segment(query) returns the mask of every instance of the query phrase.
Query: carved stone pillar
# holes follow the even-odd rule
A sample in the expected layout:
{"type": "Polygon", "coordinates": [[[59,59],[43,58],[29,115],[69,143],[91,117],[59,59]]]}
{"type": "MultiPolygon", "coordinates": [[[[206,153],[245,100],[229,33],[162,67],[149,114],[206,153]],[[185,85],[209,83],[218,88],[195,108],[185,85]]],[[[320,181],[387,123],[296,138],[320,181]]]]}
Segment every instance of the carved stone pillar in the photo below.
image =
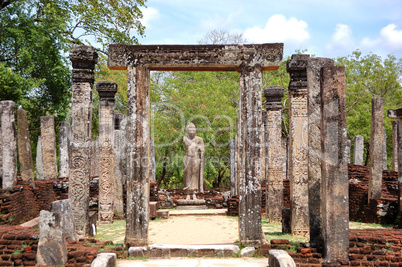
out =
{"type": "Polygon", "coordinates": [[[148,244],[149,210],[149,195],[150,167],[151,163],[150,158],[150,91],[149,87],[150,72],[143,64],[135,67],[129,67],[127,75],[128,80],[127,99],[127,129],[126,133],[127,141],[127,172],[126,231],[125,244],[127,247],[132,246],[143,246],[148,244]]]}
{"type": "Polygon", "coordinates": [[[91,128],[92,114],[92,89],[94,81],[94,70],[98,55],[92,46],[76,46],[70,52],[70,59],[72,63],[73,71],[72,82],[73,80],[72,91],[72,124],[71,128],[70,157],[69,199],[71,199],[72,210],[74,217],[77,236],[80,238],[87,236],[90,232],[88,208],[89,204],[89,187],[90,163],[91,128]]]}
{"type": "Polygon", "coordinates": [[[324,66],[334,66],[334,61],[327,58],[309,58],[307,62],[308,106],[308,187],[308,197],[310,240],[311,243],[317,244],[322,237],[322,233],[321,194],[322,181],[321,176],[321,162],[322,158],[321,151],[321,122],[322,118],[321,109],[321,82],[320,84],[321,68],[324,66]]]}
{"type": "Polygon", "coordinates": [[[289,106],[290,110],[289,115],[289,168],[290,190],[291,224],[291,231],[292,235],[309,236],[309,221],[308,198],[308,130],[307,107],[307,76],[306,72],[307,62],[309,55],[292,55],[291,59],[287,63],[287,70],[290,74],[289,93],[289,106]]]}
{"type": "Polygon", "coordinates": [[[240,244],[247,245],[257,245],[261,244],[264,237],[262,232],[261,219],[261,196],[262,154],[263,141],[262,130],[262,69],[258,66],[251,67],[247,66],[243,66],[240,70],[240,113],[238,133],[238,140],[240,149],[239,156],[239,179],[240,183],[239,188],[239,228],[240,244]]]}
{"type": "Polygon", "coordinates": [[[283,179],[284,175],[283,170],[283,163],[285,158],[282,142],[282,109],[281,100],[284,93],[284,89],[277,86],[269,86],[264,92],[267,102],[266,107],[267,125],[266,129],[267,138],[266,143],[268,147],[267,152],[267,167],[266,196],[267,217],[270,222],[282,222],[283,194],[283,179]]]}
{"type": "Polygon", "coordinates": [[[384,138],[383,99],[380,97],[373,97],[372,102],[372,116],[371,127],[370,150],[370,164],[369,181],[368,200],[369,204],[371,199],[381,199],[382,176],[384,163],[384,159],[383,154],[384,150],[383,146],[384,138]]]}
{"type": "Polygon", "coordinates": [[[99,151],[99,189],[98,216],[99,224],[113,224],[114,209],[113,207],[114,197],[114,118],[114,98],[117,91],[117,84],[109,81],[100,81],[95,85],[99,95],[99,151]]]}
{"type": "Polygon", "coordinates": [[[349,200],[348,171],[346,155],[346,143],[347,139],[346,120],[346,101],[345,68],[342,66],[334,66],[330,67],[323,67],[321,71],[321,97],[322,101],[321,108],[322,116],[321,129],[322,151],[322,201],[323,249],[323,263],[330,264],[339,264],[340,260],[348,261],[349,237],[349,200]]]}
{"type": "Polygon", "coordinates": [[[33,164],[31,148],[28,120],[25,110],[19,108],[17,111],[17,129],[18,149],[18,153],[20,165],[20,169],[21,175],[23,180],[29,183],[33,188],[35,187],[34,178],[33,164]]]}

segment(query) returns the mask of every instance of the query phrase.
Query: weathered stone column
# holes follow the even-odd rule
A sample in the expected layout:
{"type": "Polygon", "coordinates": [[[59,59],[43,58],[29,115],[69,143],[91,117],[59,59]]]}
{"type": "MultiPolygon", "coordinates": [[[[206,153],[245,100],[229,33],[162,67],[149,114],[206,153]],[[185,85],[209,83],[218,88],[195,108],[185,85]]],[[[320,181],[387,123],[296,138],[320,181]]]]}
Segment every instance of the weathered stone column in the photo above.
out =
{"type": "Polygon", "coordinates": [[[54,116],[40,116],[41,126],[41,130],[42,152],[43,166],[44,176],[44,180],[50,180],[58,178],[57,161],[56,142],[55,133],[55,129],[54,116]]]}
{"type": "Polygon", "coordinates": [[[92,135],[91,140],[91,159],[91,164],[90,177],[99,177],[99,138],[100,137],[96,138],[92,135]]]}
{"type": "Polygon", "coordinates": [[[2,184],[2,189],[10,189],[16,186],[17,178],[16,179],[17,169],[17,148],[16,144],[15,121],[14,113],[15,107],[15,102],[6,100],[8,101],[0,101],[1,121],[2,148],[3,179],[2,184]]]}
{"type": "Polygon", "coordinates": [[[125,246],[142,246],[148,244],[149,210],[149,206],[150,154],[150,87],[149,89],[150,71],[144,65],[139,65],[134,67],[129,67],[127,74],[128,79],[127,98],[127,129],[126,134],[127,140],[127,176],[126,227],[125,246]]]}
{"type": "Polygon", "coordinates": [[[114,204],[113,206],[115,215],[120,219],[125,219],[123,199],[123,187],[124,181],[123,174],[123,170],[122,168],[123,164],[122,160],[125,155],[122,154],[125,149],[125,141],[124,143],[125,135],[125,130],[123,124],[123,115],[118,111],[114,111],[114,123],[115,128],[114,137],[114,204]]]}
{"type": "Polygon", "coordinates": [[[396,121],[392,121],[392,141],[393,145],[392,164],[392,170],[397,171],[397,173],[399,169],[398,166],[398,130],[399,124],[397,119],[396,121]]]}
{"type": "Polygon", "coordinates": [[[70,128],[67,122],[61,122],[59,125],[59,137],[60,165],[59,176],[62,177],[69,177],[69,152],[68,147],[69,149],[70,128]]]}
{"type": "Polygon", "coordinates": [[[23,180],[29,183],[33,188],[35,187],[34,178],[33,163],[32,156],[30,139],[28,121],[25,110],[19,108],[17,111],[17,130],[19,159],[20,165],[20,169],[21,175],[23,180]]]}
{"type": "Polygon", "coordinates": [[[282,144],[282,109],[281,100],[284,93],[284,89],[277,86],[269,86],[264,92],[267,103],[266,105],[267,125],[266,133],[267,137],[266,143],[268,147],[267,152],[267,170],[266,193],[266,197],[267,217],[270,222],[282,222],[283,194],[283,162],[285,161],[282,144]]]}
{"type": "Polygon", "coordinates": [[[44,180],[43,162],[42,151],[42,146],[41,137],[39,136],[37,141],[36,158],[35,163],[36,161],[36,179],[39,180],[44,180]]]}
{"type": "Polygon", "coordinates": [[[353,157],[354,161],[353,164],[358,165],[363,165],[364,147],[364,137],[359,135],[357,135],[356,137],[355,135],[354,146],[354,152],[353,157]]]}
{"type": "Polygon", "coordinates": [[[2,146],[2,141],[1,124],[1,104],[0,107],[0,178],[2,181],[3,173],[3,163],[2,146]]]}
{"type": "Polygon", "coordinates": [[[387,164],[387,138],[385,128],[383,125],[383,136],[384,134],[383,143],[383,170],[387,170],[388,169],[387,164]]]}
{"type": "Polygon", "coordinates": [[[334,66],[330,67],[323,67],[321,74],[322,120],[321,128],[322,152],[322,217],[324,249],[323,253],[324,263],[331,264],[339,264],[340,260],[348,260],[349,238],[349,222],[348,171],[346,155],[346,142],[347,138],[346,121],[346,102],[345,69],[343,66],[334,66]]]}
{"type": "Polygon", "coordinates": [[[240,113],[238,133],[238,140],[240,149],[239,156],[239,201],[239,228],[240,244],[253,246],[261,244],[264,237],[262,232],[261,219],[261,196],[262,154],[263,143],[262,122],[262,71],[261,67],[257,66],[252,67],[248,66],[242,66],[240,70],[240,105],[239,107],[240,113]]]}
{"type": "Polygon", "coordinates": [[[155,150],[154,139],[152,138],[150,138],[150,157],[151,163],[150,172],[150,181],[152,182],[156,182],[156,178],[155,175],[156,175],[155,171],[156,166],[155,165],[155,150]]]}
{"type": "Polygon", "coordinates": [[[372,116],[371,127],[370,150],[370,162],[369,181],[368,200],[369,204],[371,199],[380,199],[381,197],[382,178],[383,166],[383,159],[384,161],[383,152],[384,133],[383,114],[383,99],[380,97],[373,97],[372,102],[372,116]]]}
{"type": "MultiPolygon", "coordinates": [[[[398,142],[397,140],[398,148],[398,169],[402,170],[402,108],[398,108],[400,109],[392,110],[388,110],[388,117],[390,118],[397,119],[398,131],[398,142]]],[[[402,171],[400,171],[399,171],[398,178],[398,204],[399,208],[398,213],[399,219],[402,215],[402,171]]],[[[402,220],[399,220],[399,224],[397,228],[402,229],[402,220]]]]}
{"type": "Polygon", "coordinates": [[[347,162],[349,164],[351,161],[351,141],[349,138],[346,143],[346,152],[345,150],[347,162]]]}
{"type": "Polygon", "coordinates": [[[76,46],[70,52],[70,59],[72,63],[73,71],[72,82],[73,80],[72,91],[72,118],[70,148],[70,167],[69,190],[69,199],[71,199],[72,210],[74,217],[77,236],[80,238],[87,236],[90,232],[88,209],[89,203],[89,190],[90,152],[91,132],[92,110],[92,88],[94,81],[94,70],[98,55],[92,46],[76,46]]]}
{"type": "Polygon", "coordinates": [[[309,55],[304,55],[292,55],[291,59],[287,62],[287,70],[290,74],[289,93],[289,147],[289,168],[290,190],[291,226],[291,231],[292,235],[308,236],[309,232],[308,190],[308,130],[307,107],[307,75],[306,71],[309,55]]]}
{"type": "Polygon", "coordinates": [[[236,158],[237,137],[235,137],[235,139],[230,141],[230,196],[238,195],[237,171],[236,164],[237,163],[236,158]]]}
{"type": "Polygon", "coordinates": [[[114,98],[117,91],[117,84],[109,81],[100,81],[95,85],[99,95],[99,144],[100,148],[99,163],[99,198],[98,207],[99,224],[113,224],[114,209],[113,207],[114,197],[114,120],[114,98]]]}
{"type": "Polygon", "coordinates": [[[321,74],[321,68],[325,66],[333,66],[335,62],[331,59],[325,58],[308,58],[307,65],[308,107],[308,199],[309,219],[310,243],[317,244],[322,238],[322,234],[321,191],[322,184],[321,171],[321,163],[322,159],[321,148],[321,122],[322,118],[321,107],[321,84],[320,80],[321,74]]]}

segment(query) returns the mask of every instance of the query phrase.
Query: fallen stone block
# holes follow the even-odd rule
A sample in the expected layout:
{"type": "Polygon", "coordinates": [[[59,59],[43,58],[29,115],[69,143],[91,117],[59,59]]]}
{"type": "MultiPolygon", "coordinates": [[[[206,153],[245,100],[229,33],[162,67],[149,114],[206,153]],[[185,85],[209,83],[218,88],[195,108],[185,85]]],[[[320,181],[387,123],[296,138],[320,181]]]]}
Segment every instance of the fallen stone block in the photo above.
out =
{"type": "Polygon", "coordinates": [[[242,257],[251,257],[253,256],[255,252],[255,248],[253,247],[246,247],[242,249],[241,248],[240,255],[242,257]]]}
{"type": "Polygon", "coordinates": [[[167,219],[169,218],[169,211],[167,210],[157,210],[156,213],[156,218],[167,219]]]}
{"type": "Polygon", "coordinates": [[[294,261],[286,251],[282,250],[270,250],[269,253],[268,266],[271,267],[296,267],[296,265],[294,261]]]}
{"type": "Polygon", "coordinates": [[[128,253],[129,257],[146,257],[147,255],[147,247],[130,247],[128,251],[128,253]]]}
{"type": "Polygon", "coordinates": [[[115,267],[116,265],[116,254],[114,253],[100,253],[100,255],[99,253],[93,262],[92,261],[91,267],[115,267]]]}

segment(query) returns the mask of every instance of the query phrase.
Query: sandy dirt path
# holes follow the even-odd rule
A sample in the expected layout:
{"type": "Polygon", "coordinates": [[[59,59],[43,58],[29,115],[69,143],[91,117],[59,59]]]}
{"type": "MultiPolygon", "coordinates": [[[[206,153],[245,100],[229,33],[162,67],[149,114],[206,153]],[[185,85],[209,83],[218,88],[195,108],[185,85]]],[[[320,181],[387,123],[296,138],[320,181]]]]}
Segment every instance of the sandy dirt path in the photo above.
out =
{"type": "Polygon", "coordinates": [[[238,233],[238,223],[237,218],[224,216],[198,216],[179,216],[171,217],[167,220],[162,220],[150,221],[149,234],[149,238],[150,244],[174,244],[178,245],[191,244],[232,244],[239,240],[238,233]]]}

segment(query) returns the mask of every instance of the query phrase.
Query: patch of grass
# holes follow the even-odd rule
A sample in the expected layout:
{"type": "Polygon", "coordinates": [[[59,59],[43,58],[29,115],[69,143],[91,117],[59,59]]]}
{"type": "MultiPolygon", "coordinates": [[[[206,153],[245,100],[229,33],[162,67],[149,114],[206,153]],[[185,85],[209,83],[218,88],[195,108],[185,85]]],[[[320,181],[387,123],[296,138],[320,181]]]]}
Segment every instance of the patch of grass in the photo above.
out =
{"type": "Polygon", "coordinates": [[[380,229],[391,228],[394,226],[392,225],[386,225],[371,223],[354,222],[350,221],[352,222],[349,222],[349,228],[352,229],[369,229],[373,228],[380,229]]]}
{"type": "Polygon", "coordinates": [[[262,226],[266,240],[269,242],[273,239],[285,239],[289,240],[290,245],[295,247],[300,246],[301,241],[302,242],[308,242],[309,238],[307,237],[293,236],[290,234],[282,234],[282,227],[281,223],[269,223],[269,220],[263,217],[262,222],[262,226]]]}
{"type": "Polygon", "coordinates": [[[148,261],[148,258],[147,258],[143,256],[139,256],[137,257],[128,257],[123,260],[119,260],[121,261],[128,260],[137,260],[148,261]]]}

